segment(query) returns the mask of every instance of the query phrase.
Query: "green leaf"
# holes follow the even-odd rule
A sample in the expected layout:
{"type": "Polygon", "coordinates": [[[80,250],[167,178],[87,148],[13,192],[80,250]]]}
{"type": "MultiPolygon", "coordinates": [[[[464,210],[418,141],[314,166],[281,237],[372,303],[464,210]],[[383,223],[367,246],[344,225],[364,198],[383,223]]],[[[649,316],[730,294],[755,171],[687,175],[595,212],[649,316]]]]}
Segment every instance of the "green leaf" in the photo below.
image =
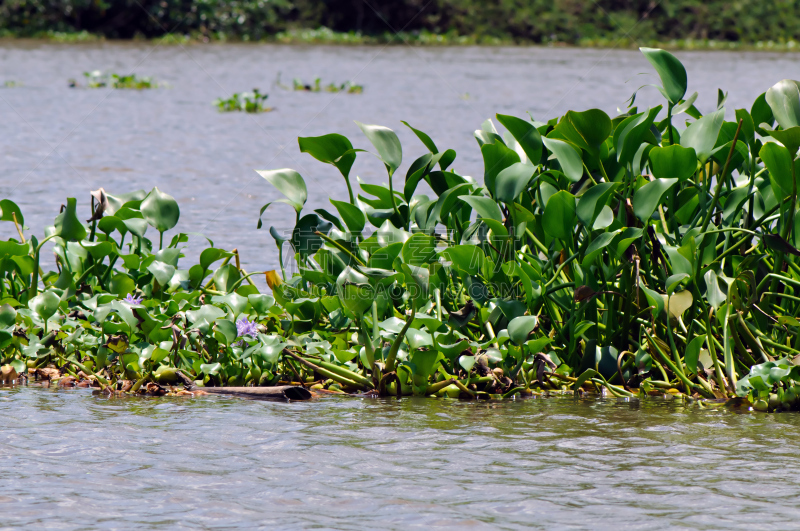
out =
{"type": "Polygon", "coordinates": [[[404,121],[400,121],[405,125],[414,132],[417,137],[425,146],[431,153],[435,154],[439,153],[437,147],[431,138],[425,133],[413,127],[404,121]]]}
{"type": "Polygon", "coordinates": [[[576,212],[575,197],[567,191],[563,190],[553,195],[547,203],[542,220],[542,224],[545,232],[553,238],[560,239],[568,241],[572,239],[573,232],[575,228],[575,222],[576,212]]]}
{"type": "Polygon", "coordinates": [[[227,264],[219,267],[214,273],[213,280],[217,290],[227,293],[231,291],[236,283],[241,277],[239,270],[232,264],[227,264]]]}
{"type": "Polygon", "coordinates": [[[692,373],[697,373],[697,366],[701,349],[705,340],[705,336],[698,336],[689,342],[684,353],[684,362],[688,370],[692,373]]]}
{"type": "Polygon", "coordinates": [[[369,278],[347,266],[337,279],[337,293],[342,306],[355,316],[360,318],[372,305],[376,295],[374,289],[369,283],[369,278]]]}
{"type": "Polygon", "coordinates": [[[767,103],[771,109],[775,119],[782,128],[787,129],[794,127],[800,126],[800,82],[792,80],[785,79],[777,83],[766,92],[765,98],[767,103]]]}
{"type": "Polygon", "coordinates": [[[17,312],[13,307],[8,304],[3,304],[0,308],[0,328],[9,328],[15,324],[17,312]]]}
{"type": "Polygon", "coordinates": [[[322,246],[322,239],[316,232],[327,234],[330,230],[332,226],[331,222],[324,221],[316,214],[309,214],[301,217],[293,230],[291,242],[295,252],[299,254],[303,259],[317,252],[322,246]]]}
{"type": "Polygon", "coordinates": [[[665,195],[679,180],[674,178],[672,179],[658,179],[644,185],[635,192],[633,200],[633,207],[634,213],[641,221],[645,222],[649,221],[653,213],[663,200],[665,195]]]}
{"type": "Polygon", "coordinates": [[[168,285],[172,277],[175,273],[175,267],[160,261],[153,261],[147,268],[148,271],[152,273],[159,285],[163,287],[168,285]]]}
{"type": "Polygon", "coordinates": [[[498,200],[509,204],[514,203],[523,191],[526,190],[535,170],[534,166],[522,163],[515,163],[498,173],[496,177],[495,186],[495,196],[498,200]]]}
{"type": "Polygon", "coordinates": [[[579,199],[576,211],[578,217],[584,225],[590,228],[594,225],[595,221],[603,209],[607,204],[614,191],[619,185],[619,183],[600,183],[588,189],[579,199]]]}
{"type": "Polygon", "coordinates": [[[697,168],[697,152],[692,148],[687,148],[677,144],[664,147],[655,147],[649,152],[650,166],[653,175],[657,178],[676,178],[682,181],[686,180],[693,176],[697,168]]]}
{"type": "Polygon", "coordinates": [[[292,206],[298,214],[299,214],[307,200],[307,189],[303,178],[299,173],[291,169],[281,169],[277,170],[257,170],[257,173],[270,183],[287,198],[285,202],[292,206]]]}
{"type": "Polygon", "coordinates": [[[774,193],[777,198],[781,200],[792,195],[793,191],[793,175],[792,171],[793,165],[792,157],[788,149],[773,142],[767,142],[761,148],[759,155],[768,169],[770,182],[774,193]]]}
{"type": "Polygon", "coordinates": [[[345,224],[351,233],[358,234],[362,231],[366,223],[366,216],[360,208],[349,203],[330,199],[330,202],[334,205],[345,224]]]}
{"type": "Polygon", "coordinates": [[[76,198],[68,198],[65,210],[56,217],[54,224],[56,229],[56,233],[63,239],[67,241],[80,241],[86,237],[86,229],[76,215],[76,198]]]}
{"type": "Polygon", "coordinates": [[[533,165],[537,165],[540,161],[543,149],[543,145],[541,135],[534,125],[529,121],[519,118],[507,115],[496,114],[498,120],[511,134],[523,150],[533,165]]]}
{"type": "Polygon", "coordinates": [[[469,204],[482,218],[495,220],[502,223],[503,217],[502,212],[494,200],[484,196],[458,196],[459,199],[469,204]]]}
{"type": "Polygon", "coordinates": [[[785,146],[789,151],[792,157],[796,156],[797,152],[800,147],[800,125],[786,129],[779,129],[775,130],[769,129],[765,129],[765,132],[785,146]]]}
{"type": "Polygon", "coordinates": [[[558,161],[563,172],[571,182],[577,182],[583,177],[583,164],[581,154],[567,142],[558,139],[544,137],[542,140],[547,149],[553,153],[558,161]]]}
{"type": "Polygon", "coordinates": [[[414,309],[417,311],[425,305],[428,301],[428,296],[430,281],[430,273],[428,269],[403,263],[401,267],[406,279],[406,284],[409,295],[414,305],[414,309]]]}
{"type": "Polygon", "coordinates": [[[697,154],[697,158],[701,163],[705,163],[712,153],[715,147],[721,129],[724,121],[725,110],[721,109],[712,113],[702,117],[687,127],[681,136],[681,145],[688,148],[693,148],[697,154]]]}
{"type": "Polygon", "coordinates": [[[664,95],[672,104],[678,104],[685,94],[687,89],[687,74],[683,65],[675,56],[668,52],[660,49],[641,47],[640,50],[645,57],[655,68],[662,82],[664,95]]]}
{"type": "Polygon", "coordinates": [[[402,146],[397,136],[394,131],[386,127],[377,125],[368,125],[357,122],[356,123],[378,152],[378,156],[384,163],[387,169],[389,176],[392,176],[402,162],[402,146]]]}
{"type": "Polygon", "coordinates": [[[330,134],[316,137],[299,137],[298,141],[301,152],[308,153],[316,159],[322,162],[334,165],[344,177],[348,177],[352,166],[356,158],[356,154],[349,139],[342,135],[336,134],[330,134]]]}
{"type": "Polygon", "coordinates": [[[536,327],[538,323],[538,318],[535,316],[519,316],[510,321],[507,328],[509,336],[516,345],[521,346],[527,341],[529,335],[536,327]]]}
{"type": "Polygon", "coordinates": [[[487,189],[494,198],[495,196],[496,177],[499,173],[514,164],[520,162],[520,158],[518,154],[500,142],[496,142],[482,145],[481,150],[484,162],[484,183],[487,189]]]}
{"type": "Polygon", "coordinates": [[[118,273],[112,277],[109,283],[109,292],[116,294],[118,296],[123,297],[133,292],[136,288],[136,284],[130,276],[122,273],[118,273]]]}
{"type": "Polygon", "coordinates": [[[61,299],[53,290],[48,290],[41,293],[29,301],[28,306],[45,321],[49,319],[57,312],[61,299]]]}
{"type": "Polygon", "coordinates": [[[596,158],[599,154],[600,146],[606,141],[613,129],[612,121],[604,111],[597,109],[590,109],[582,112],[568,111],[559,123],[556,128],[560,132],[571,142],[590,153],[596,158]]]}
{"type": "Polygon", "coordinates": [[[648,110],[648,112],[637,114],[626,119],[619,123],[615,129],[613,143],[617,153],[617,159],[621,166],[626,166],[631,163],[644,142],[652,135],[650,130],[657,115],[661,111],[661,106],[657,106],[648,110]]]}
{"type": "Polygon", "coordinates": [[[401,252],[401,256],[404,263],[420,267],[432,262],[436,260],[436,241],[433,237],[423,233],[416,233],[409,238],[404,244],[401,252]]]}
{"type": "Polygon", "coordinates": [[[726,302],[727,298],[726,294],[720,289],[717,276],[714,270],[710,270],[703,276],[706,284],[706,298],[711,306],[716,310],[718,310],[720,306],[726,302]]]}
{"type": "Polygon", "coordinates": [[[483,251],[478,247],[474,245],[457,245],[444,249],[441,254],[450,261],[457,270],[469,275],[476,275],[482,270],[485,259],[483,251]]]}
{"type": "Polygon", "coordinates": [[[9,199],[2,199],[0,202],[0,220],[13,222],[15,216],[18,224],[22,227],[24,226],[24,219],[20,209],[17,204],[9,199]]]}
{"type": "Polygon", "coordinates": [[[140,210],[145,219],[149,225],[155,228],[160,232],[164,232],[171,229],[177,225],[180,214],[179,206],[173,197],[160,191],[156,186],[142,202],[140,210]]]}

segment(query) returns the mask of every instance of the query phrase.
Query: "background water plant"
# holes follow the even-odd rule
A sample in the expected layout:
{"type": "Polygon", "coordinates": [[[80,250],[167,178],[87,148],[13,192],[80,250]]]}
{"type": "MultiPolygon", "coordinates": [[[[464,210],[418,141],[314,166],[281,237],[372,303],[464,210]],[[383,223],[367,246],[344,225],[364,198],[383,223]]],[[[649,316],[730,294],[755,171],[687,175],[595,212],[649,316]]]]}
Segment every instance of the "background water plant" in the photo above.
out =
{"type": "Polygon", "coordinates": [[[252,113],[268,112],[273,109],[264,105],[268,98],[268,94],[259,93],[259,89],[254,88],[252,92],[235,93],[230,97],[226,99],[221,98],[217,99],[214,103],[221,112],[242,111],[252,113]]]}
{"type": "Polygon", "coordinates": [[[179,263],[186,234],[163,237],[177,225],[179,210],[173,199],[158,190],[121,195],[94,192],[88,225],[77,219],[77,200],[70,199],[40,240],[24,236],[22,212],[10,201],[0,202],[1,219],[18,227],[19,236],[2,243],[3,362],[19,371],[52,368],[111,387],[146,389],[146,383],[181,382],[178,371],[204,385],[267,385],[292,381],[330,391],[367,392],[380,395],[445,395],[457,397],[499,397],[533,393],[602,391],[622,398],[667,392],[707,399],[731,399],[768,409],[796,407],[794,360],[798,350],[797,187],[795,161],[800,143],[800,87],[796,81],[782,80],[758,97],[750,108],[734,110],[735,121],[725,121],[726,95],[720,91],[716,108],[702,114],[686,91],[687,75],[679,60],[663,50],[641,49],[659,76],[664,105],[639,110],[633,96],[625,113],[611,118],[601,110],[573,111],[545,122],[499,114],[474,133],[484,164],[483,182],[458,174],[456,151],[441,148],[426,134],[405,123],[419,140],[417,156],[402,175],[403,147],[388,127],[357,123],[366,140],[358,149],[348,137],[338,134],[299,138],[299,150],[328,165],[347,182],[350,197],[331,200],[331,207],[308,211],[304,177],[292,169],[258,171],[282,196],[261,208],[292,208],[296,224],[288,234],[269,228],[277,243],[294,257],[297,273],[266,272],[270,294],[261,293],[241,267],[236,252],[209,246],[194,264],[179,263]],[[350,179],[356,158],[375,155],[387,170],[384,186],[350,179]],[[38,266],[41,249],[48,240],[56,245],[57,271],[41,274],[38,266]],[[241,333],[239,324],[257,323],[255,336],[241,333]],[[158,243],[144,236],[148,227],[158,232],[158,243]],[[432,192],[417,192],[423,180],[432,192]]]}
{"type": "MultiPolygon", "coordinates": [[[[163,85],[158,84],[152,77],[140,77],[135,74],[122,75],[111,73],[105,73],[98,70],[83,73],[87,88],[101,88],[108,87],[116,89],[134,89],[138,90],[156,88],[163,85]]],[[[78,83],[70,79],[70,86],[75,87],[78,83]]]]}

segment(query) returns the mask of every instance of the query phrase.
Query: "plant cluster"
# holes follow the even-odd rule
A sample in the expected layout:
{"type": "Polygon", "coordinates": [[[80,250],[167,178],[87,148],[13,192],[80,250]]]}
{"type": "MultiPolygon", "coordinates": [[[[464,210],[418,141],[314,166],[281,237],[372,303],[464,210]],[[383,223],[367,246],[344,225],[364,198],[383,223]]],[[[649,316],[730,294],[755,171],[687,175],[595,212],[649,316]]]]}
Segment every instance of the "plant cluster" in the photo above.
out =
{"type": "MultiPolygon", "coordinates": [[[[103,88],[108,87],[116,89],[134,89],[139,90],[157,88],[162,85],[158,84],[152,77],[140,77],[134,74],[126,75],[122,75],[111,73],[104,73],[97,70],[90,72],[84,72],[84,76],[87,88],[103,88]]],[[[72,88],[78,86],[76,81],[70,80],[69,84],[72,88]]]]}
{"type": "Polygon", "coordinates": [[[286,235],[271,227],[281,259],[281,273],[265,272],[271,295],[261,294],[230,252],[212,246],[201,252],[198,264],[178,266],[185,234],[177,234],[165,248],[163,234],[177,224],[179,210],[174,200],[158,190],[114,196],[96,190],[88,226],[77,219],[75,199],[69,199],[42,240],[24,238],[22,214],[10,200],[0,201],[1,219],[17,224],[20,238],[1,242],[0,339],[3,361],[16,371],[57,369],[111,388],[136,389],[176,381],[180,374],[206,385],[271,385],[288,381],[336,392],[366,392],[378,395],[445,395],[464,398],[503,397],[535,393],[599,391],[623,398],[670,392],[714,401],[731,399],[768,410],[797,408],[799,375],[794,361],[800,353],[800,225],[796,163],[800,140],[800,81],[782,80],[758,97],[749,109],[735,109],[736,121],[725,121],[726,94],[720,91],[716,110],[703,114],[693,105],[698,94],[687,95],[687,74],[679,59],[661,49],[641,49],[657,72],[665,104],[639,110],[632,95],[627,112],[612,118],[601,110],[573,111],[545,122],[497,114],[503,133],[489,119],[474,133],[484,161],[483,184],[456,172],[456,151],[439,148],[428,135],[408,125],[426,150],[400,175],[404,152],[395,132],[384,126],[357,124],[387,171],[388,186],[350,181],[355,158],[368,153],[340,134],[298,138],[300,151],[330,166],[344,178],[350,194],[347,200],[329,199],[333,209],[306,210],[307,188],[302,176],[291,168],[258,172],[283,195],[260,210],[287,204],[295,213],[295,227],[286,235]],[[55,242],[58,270],[39,277],[39,255],[46,241],[55,242]],[[289,277],[283,268],[283,247],[290,248],[298,271],[289,277]],[[158,246],[144,235],[149,226],[159,231],[158,246]],[[424,180],[435,196],[416,192],[424,180]]]}
{"type": "Polygon", "coordinates": [[[363,86],[349,81],[338,85],[333,83],[323,86],[319,77],[316,77],[312,85],[305,82],[298,78],[294,78],[292,87],[295,91],[318,92],[324,91],[333,93],[344,92],[351,94],[359,94],[363,92],[363,86]]]}
{"type": "Polygon", "coordinates": [[[219,111],[224,112],[241,111],[249,113],[255,113],[268,112],[272,110],[271,108],[266,106],[265,103],[268,98],[268,94],[261,94],[258,89],[254,88],[252,92],[235,93],[230,97],[226,99],[220,98],[215,101],[214,105],[218,107],[219,111]]]}

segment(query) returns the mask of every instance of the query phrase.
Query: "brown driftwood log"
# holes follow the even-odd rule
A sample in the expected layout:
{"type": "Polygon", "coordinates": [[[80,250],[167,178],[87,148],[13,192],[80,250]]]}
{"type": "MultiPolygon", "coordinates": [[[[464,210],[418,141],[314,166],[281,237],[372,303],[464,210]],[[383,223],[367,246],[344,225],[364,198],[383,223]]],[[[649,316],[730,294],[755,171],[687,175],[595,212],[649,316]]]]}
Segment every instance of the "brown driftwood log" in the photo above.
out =
{"type": "Polygon", "coordinates": [[[219,394],[246,397],[291,400],[308,400],[312,398],[311,392],[300,386],[288,385],[282,386],[260,387],[197,387],[194,383],[188,376],[181,371],[177,371],[178,376],[183,382],[188,391],[200,391],[211,394],[219,394]]]}
{"type": "Polygon", "coordinates": [[[308,400],[312,398],[312,393],[303,387],[287,385],[288,386],[258,387],[193,387],[191,391],[202,391],[211,394],[218,394],[257,398],[285,399],[286,400],[308,400]]]}

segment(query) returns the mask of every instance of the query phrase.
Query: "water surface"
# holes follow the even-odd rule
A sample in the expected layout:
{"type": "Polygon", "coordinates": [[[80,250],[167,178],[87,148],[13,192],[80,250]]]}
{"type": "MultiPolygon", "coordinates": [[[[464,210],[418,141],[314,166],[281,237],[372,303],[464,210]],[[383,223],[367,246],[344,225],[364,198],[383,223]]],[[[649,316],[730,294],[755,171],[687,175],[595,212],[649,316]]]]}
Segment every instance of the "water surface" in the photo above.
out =
{"type": "Polygon", "coordinates": [[[92,396],[91,391],[21,388],[0,390],[0,513],[0,528],[43,527],[58,529],[275,528],[380,529],[439,528],[478,529],[719,529],[788,528],[799,519],[800,461],[796,451],[800,422],[798,414],[740,414],[654,399],[639,401],[557,398],[491,403],[427,399],[322,399],[304,403],[280,403],[216,397],[110,399],[92,396]]]}

